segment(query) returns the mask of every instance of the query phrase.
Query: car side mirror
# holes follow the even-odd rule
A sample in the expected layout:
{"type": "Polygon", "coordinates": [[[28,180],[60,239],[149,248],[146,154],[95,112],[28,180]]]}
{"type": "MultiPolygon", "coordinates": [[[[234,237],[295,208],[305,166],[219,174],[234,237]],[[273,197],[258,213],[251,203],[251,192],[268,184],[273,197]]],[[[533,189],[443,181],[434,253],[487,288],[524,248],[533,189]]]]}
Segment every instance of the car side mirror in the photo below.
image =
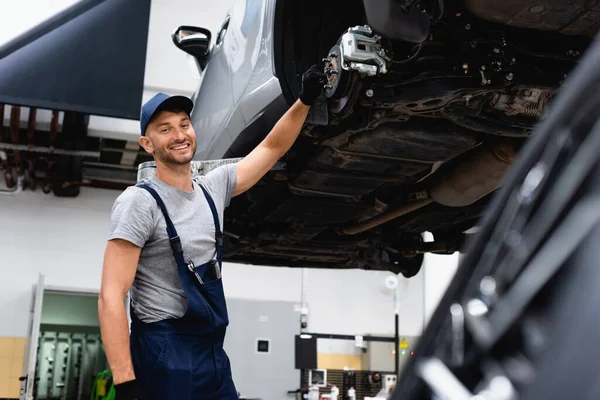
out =
{"type": "Polygon", "coordinates": [[[211,33],[208,29],[190,26],[179,26],[172,35],[172,40],[176,47],[193,56],[199,61],[202,68],[204,67],[210,52],[211,33]]]}

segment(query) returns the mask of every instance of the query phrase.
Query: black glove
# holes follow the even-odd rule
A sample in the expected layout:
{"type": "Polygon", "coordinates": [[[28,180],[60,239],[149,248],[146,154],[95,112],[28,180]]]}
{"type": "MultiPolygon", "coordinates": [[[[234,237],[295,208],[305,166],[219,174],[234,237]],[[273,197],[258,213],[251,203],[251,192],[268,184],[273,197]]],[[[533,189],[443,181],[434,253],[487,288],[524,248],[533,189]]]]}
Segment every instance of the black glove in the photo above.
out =
{"type": "Polygon", "coordinates": [[[300,100],[306,105],[311,106],[320,95],[326,81],[326,76],[322,68],[315,64],[310,67],[302,76],[302,88],[299,95],[300,100]]]}
{"type": "Polygon", "coordinates": [[[115,385],[115,400],[143,400],[147,398],[143,393],[136,380],[132,380],[115,385]]]}

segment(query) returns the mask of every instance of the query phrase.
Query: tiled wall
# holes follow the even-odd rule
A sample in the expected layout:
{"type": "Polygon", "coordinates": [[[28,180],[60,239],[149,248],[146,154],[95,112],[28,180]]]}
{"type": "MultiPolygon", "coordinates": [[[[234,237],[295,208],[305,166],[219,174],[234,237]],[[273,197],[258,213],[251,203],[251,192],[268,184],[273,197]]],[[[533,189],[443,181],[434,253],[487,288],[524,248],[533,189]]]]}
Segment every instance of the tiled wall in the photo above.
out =
{"type": "Polygon", "coordinates": [[[18,378],[23,375],[23,363],[25,354],[26,338],[12,337],[0,337],[0,399],[18,399],[19,397],[21,383],[18,378]]]}

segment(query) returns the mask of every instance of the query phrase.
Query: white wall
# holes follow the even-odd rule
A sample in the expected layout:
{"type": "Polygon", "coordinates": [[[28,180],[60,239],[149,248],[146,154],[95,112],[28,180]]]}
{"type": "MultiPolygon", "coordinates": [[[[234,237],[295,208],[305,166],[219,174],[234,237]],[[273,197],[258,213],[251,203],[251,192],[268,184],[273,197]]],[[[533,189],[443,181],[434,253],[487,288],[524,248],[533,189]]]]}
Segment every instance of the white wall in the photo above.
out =
{"type": "MultiPolygon", "coordinates": [[[[78,198],[59,198],[52,195],[44,195],[41,191],[20,193],[14,196],[0,196],[0,336],[27,337],[31,290],[40,272],[45,275],[47,285],[55,287],[70,287],[95,291],[99,290],[110,208],[120,192],[100,189],[83,188],[78,198]]],[[[304,298],[309,310],[308,331],[323,333],[356,334],[394,334],[394,317],[393,296],[383,290],[383,281],[388,273],[357,270],[327,270],[307,269],[304,275],[304,298]]],[[[225,264],[223,273],[226,296],[233,298],[294,301],[300,305],[302,298],[302,269],[225,264]]],[[[424,323],[424,310],[431,310],[438,296],[438,289],[445,286],[453,268],[452,257],[427,257],[423,272],[411,279],[400,278],[399,296],[400,306],[400,334],[414,336],[419,334],[424,323]]]]}
{"type": "MultiPolygon", "coordinates": [[[[334,270],[306,269],[304,282],[305,302],[308,308],[308,324],[307,331],[318,333],[345,334],[394,334],[394,304],[393,293],[386,293],[383,289],[384,278],[391,273],[357,270],[334,270]]],[[[226,295],[230,297],[257,299],[266,299],[301,302],[302,282],[302,269],[260,267],[236,264],[228,264],[224,272],[226,295]]],[[[400,330],[404,335],[417,335],[423,325],[423,273],[409,280],[401,278],[404,285],[401,293],[400,330]]]]}
{"type": "Polygon", "coordinates": [[[206,0],[152,0],[150,18],[145,77],[144,84],[147,89],[157,88],[191,94],[197,84],[198,72],[192,57],[175,47],[171,39],[171,35],[178,26],[184,25],[199,26],[210,30],[213,37],[213,43],[229,9],[233,3],[233,0],[210,1],[206,0]]]}
{"type": "Polygon", "coordinates": [[[0,314],[0,336],[26,336],[32,285],[36,283],[38,273],[46,274],[46,285],[59,286],[68,286],[94,290],[99,288],[103,255],[103,243],[106,239],[108,216],[112,202],[116,197],[116,192],[104,190],[82,190],[78,199],[60,198],[53,195],[44,195],[39,189],[35,192],[25,192],[12,196],[0,196],[0,314]]]}
{"type": "Polygon", "coordinates": [[[425,323],[429,322],[430,319],[456,272],[459,261],[459,252],[452,255],[428,255],[426,267],[424,269],[426,283],[425,288],[425,323]]]}
{"type": "Polygon", "coordinates": [[[80,0],[54,0],[51,2],[44,0],[30,1],[14,0],[2,0],[2,13],[0,13],[0,47],[22,34],[26,32],[31,28],[39,24],[78,2],[80,0]]]}

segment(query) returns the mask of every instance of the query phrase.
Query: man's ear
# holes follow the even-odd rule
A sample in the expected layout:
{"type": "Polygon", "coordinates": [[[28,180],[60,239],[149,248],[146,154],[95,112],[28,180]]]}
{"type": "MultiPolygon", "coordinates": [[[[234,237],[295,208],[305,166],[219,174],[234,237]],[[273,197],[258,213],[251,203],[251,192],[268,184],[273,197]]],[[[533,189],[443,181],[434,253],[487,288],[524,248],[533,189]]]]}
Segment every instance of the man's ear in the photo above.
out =
{"type": "Polygon", "coordinates": [[[147,153],[152,154],[153,154],[153,147],[151,141],[145,136],[140,136],[139,141],[140,145],[144,148],[147,153]]]}

